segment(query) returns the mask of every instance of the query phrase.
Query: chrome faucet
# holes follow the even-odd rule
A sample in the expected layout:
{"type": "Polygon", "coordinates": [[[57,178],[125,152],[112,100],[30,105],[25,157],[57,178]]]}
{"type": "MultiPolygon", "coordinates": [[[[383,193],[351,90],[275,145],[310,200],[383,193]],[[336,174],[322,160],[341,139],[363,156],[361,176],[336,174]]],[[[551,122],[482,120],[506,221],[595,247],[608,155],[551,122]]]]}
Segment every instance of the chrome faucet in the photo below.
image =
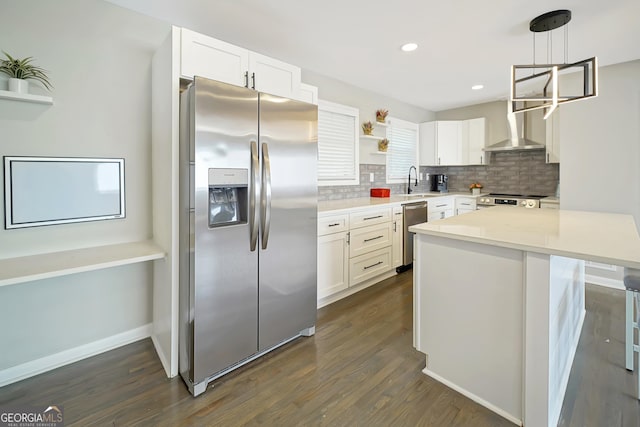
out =
{"type": "Polygon", "coordinates": [[[411,194],[412,190],[411,189],[411,170],[413,169],[415,173],[415,182],[414,186],[418,186],[418,183],[417,170],[415,166],[411,166],[409,170],[408,179],[408,181],[407,194],[411,194]]]}

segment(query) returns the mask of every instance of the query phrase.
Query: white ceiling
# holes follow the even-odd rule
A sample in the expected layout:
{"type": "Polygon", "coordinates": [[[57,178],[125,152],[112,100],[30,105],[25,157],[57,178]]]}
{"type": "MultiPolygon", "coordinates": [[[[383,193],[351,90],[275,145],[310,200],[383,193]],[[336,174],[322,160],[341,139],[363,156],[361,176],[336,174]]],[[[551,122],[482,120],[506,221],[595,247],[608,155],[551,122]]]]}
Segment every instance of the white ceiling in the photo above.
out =
{"type": "MultiPolygon", "coordinates": [[[[152,0],[106,0],[113,3],[171,23],[191,29],[299,66],[306,69],[433,111],[439,111],[466,105],[503,99],[508,96],[510,64],[530,64],[533,60],[533,34],[529,30],[529,21],[540,14],[557,9],[571,9],[573,17],[569,25],[568,60],[575,61],[597,56],[600,66],[640,59],[640,0],[486,0],[387,0],[152,0]],[[400,51],[400,45],[410,41],[418,43],[419,49],[410,54],[400,51]],[[477,91],[470,90],[473,84],[484,84],[485,89],[477,91]]],[[[552,31],[554,62],[563,62],[564,28],[552,31]]],[[[537,62],[546,62],[546,32],[536,36],[537,62]]]]}

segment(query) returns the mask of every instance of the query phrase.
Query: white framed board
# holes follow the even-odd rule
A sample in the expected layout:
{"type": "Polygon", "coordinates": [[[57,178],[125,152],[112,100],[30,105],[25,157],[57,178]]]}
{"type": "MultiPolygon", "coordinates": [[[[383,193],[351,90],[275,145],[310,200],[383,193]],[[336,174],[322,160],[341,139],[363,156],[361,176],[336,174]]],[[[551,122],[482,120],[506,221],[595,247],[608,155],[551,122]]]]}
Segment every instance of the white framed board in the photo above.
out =
{"type": "Polygon", "coordinates": [[[4,185],[5,229],[10,229],[121,218],[125,218],[125,202],[124,159],[120,158],[33,157],[20,156],[4,156],[4,185]]]}

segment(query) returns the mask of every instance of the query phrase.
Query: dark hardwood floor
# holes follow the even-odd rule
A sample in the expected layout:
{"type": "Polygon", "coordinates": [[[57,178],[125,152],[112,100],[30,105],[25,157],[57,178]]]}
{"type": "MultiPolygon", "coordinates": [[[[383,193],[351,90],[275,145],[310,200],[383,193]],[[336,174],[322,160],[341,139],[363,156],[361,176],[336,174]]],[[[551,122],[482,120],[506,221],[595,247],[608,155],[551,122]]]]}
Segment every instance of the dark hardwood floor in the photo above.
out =
{"type": "MultiPolygon", "coordinates": [[[[286,426],[509,426],[513,424],[423,374],[424,356],[412,348],[412,279],[409,271],[319,310],[316,335],[309,338],[300,338],[220,379],[201,396],[193,399],[180,378],[167,379],[149,339],[114,350],[0,389],[0,406],[25,404],[64,405],[65,425],[100,425],[225,426],[248,425],[286,426]]],[[[587,296],[588,312],[561,417],[560,426],[638,426],[640,418],[635,393],[635,377],[624,369],[624,293],[590,286],[587,296]]]]}

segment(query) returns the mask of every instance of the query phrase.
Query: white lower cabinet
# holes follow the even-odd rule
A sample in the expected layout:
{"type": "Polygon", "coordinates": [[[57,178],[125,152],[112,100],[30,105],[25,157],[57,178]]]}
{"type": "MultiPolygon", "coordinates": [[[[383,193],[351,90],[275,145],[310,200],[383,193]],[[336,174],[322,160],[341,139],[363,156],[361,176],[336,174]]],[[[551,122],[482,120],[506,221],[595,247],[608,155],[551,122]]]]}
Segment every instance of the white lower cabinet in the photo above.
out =
{"type": "Polygon", "coordinates": [[[403,218],[403,211],[402,207],[394,207],[392,217],[393,223],[392,251],[392,267],[395,268],[401,266],[403,263],[403,239],[404,235],[403,218]]]}
{"type": "Polygon", "coordinates": [[[389,245],[388,247],[358,256],[350,259],[349,268],[349,277],[350,287],[363,281],[374,277],[391,269],[391,248],[389,245]]]}
{"type": "Polygon", "coordinates": [[[323,298],[330,295],[348,288],[349,280],[349,275],[348,232],[339,232],[318,237],[318,252],[317,250],[318,264],[317,275],[318,299],[323,298]]]}
{"type": "Polygon", "coordinates": [[[476,197],[455,197],[455,215],[459,215],[472,212],[476,210],[476,197]]]}
{"type": "Polygon", "coordinates": [[[427,209],[429,222],[454,216],[455,212],[454,207],[454,197],[437,197],[429,200],[427,209]]]}
{"type": "MultiPolygon", "coordinates": [[[[395,266],[396,258],[401,263],[402,254],[401,239],[398,244],[397,233],[402,233],[402,209],[398,208],[401,215],[392,215],[392,207],[378,207],[366,209],[358,209],[338,214],[320,214],[318,218],[318,301],[371,279],[369,285],[376,282],[376,276],[390,273],[395,266]]],[[[349,292],[342,292],[337,298],[349,295],[349,292]]]]}

